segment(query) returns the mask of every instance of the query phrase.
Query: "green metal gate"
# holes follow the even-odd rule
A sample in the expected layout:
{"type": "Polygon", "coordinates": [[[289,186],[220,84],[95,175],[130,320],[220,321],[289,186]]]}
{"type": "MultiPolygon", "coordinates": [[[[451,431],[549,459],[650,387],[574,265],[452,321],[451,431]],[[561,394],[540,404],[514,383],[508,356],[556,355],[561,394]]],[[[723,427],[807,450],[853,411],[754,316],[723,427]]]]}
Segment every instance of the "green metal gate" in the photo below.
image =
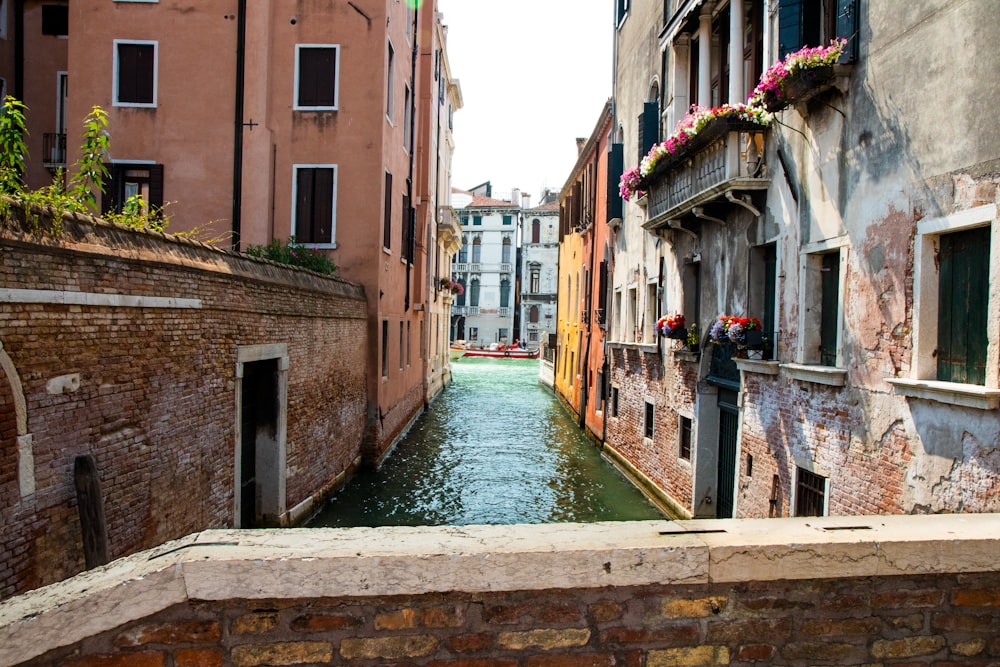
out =
{"type": "Polygon", "coordinates": [[[738,392],[720,387],[718,393],[719,423],[719,432],[717,470],[717,499],[716,518],[733,518],[734,493],[736,470],[737,438],[739,418],[739,412],[737,404],[738,392]]]}

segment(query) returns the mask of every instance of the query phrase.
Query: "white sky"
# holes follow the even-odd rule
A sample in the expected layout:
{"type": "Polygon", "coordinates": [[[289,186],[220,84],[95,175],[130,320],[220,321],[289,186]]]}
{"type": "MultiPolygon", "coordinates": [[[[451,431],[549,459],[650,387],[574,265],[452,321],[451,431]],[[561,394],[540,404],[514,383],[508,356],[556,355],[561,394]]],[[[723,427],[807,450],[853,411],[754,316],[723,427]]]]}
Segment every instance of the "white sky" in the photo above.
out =
{"type": "Polygon", "coordinates": [[[452,75],[460,81],[464,107],[455,113],[454,128],[456,151],[453,161],[453,187],[467,189],[488,180],[492,182],[494,194],[505,194],[515,187],[532,196],[532,205],[537,204],[543,188],[561,189],[577,159],[576,137],[589,137],[612,90],[613,3],[607,0],[437,0],[449,32],[447,48],[452,75]]]}

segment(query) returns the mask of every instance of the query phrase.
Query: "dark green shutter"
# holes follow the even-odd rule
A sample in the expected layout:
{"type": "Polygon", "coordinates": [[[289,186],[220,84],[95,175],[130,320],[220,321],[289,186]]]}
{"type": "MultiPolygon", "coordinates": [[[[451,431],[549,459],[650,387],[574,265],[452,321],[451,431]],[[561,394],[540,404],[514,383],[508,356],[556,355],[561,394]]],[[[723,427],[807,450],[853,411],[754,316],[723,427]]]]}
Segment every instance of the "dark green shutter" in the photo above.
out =
{"type": "Polygon", "coordinates": [[[937,379],[944,381],[984,385],[988,338],[987,333],[990,227],[981,227],[941,236],[939,258],[940,273],[939,287],[937,364],[937,379]]]}
{"type": "Polygon", "coordinates": [[[639,160],[646,156],[649,151],[659,140],[659,122],[658,113],[659,107],[657,102],[645,102],[643,112],[639,118],[639,134],[638,138],[639,154],[639,160]]]}
{"type": "Polygon", "coordinates": [[[823,255],[822,259],[821,282],[821,311],[820,334],[820,364],[827,366],[836,366],[837,358],[837,326],[839,306],[840,255],[837,251],[823,255]]]}
{"type": "Polygon", "coordinates": [[[821,3],[817,0],[780,0],[778,11],[778,57],[780,61],[789,53],[797,50],[805,46],[822,46],[820,33],[821,15],[821,3]]]}
{"type": "Polygon", "coordinates": [[[608,155],[607,178],[607,221],[623,218],[623,204],[619,186],[621,177],[624,168],[623,143],[612,143],[608,155]]]}
{"type": "Polygon", "coordinates": [[[848,43],[839,62],[845,63],[854,61],[858,56],[858,43],[859,19],[858,0],[837,0],[836,13],[836,36],[847,39],[848,43]]]}
{"type": "Polygon", "coordinates": [[[776,305],[775,301],[776,281],[776,248],[773,244],[764,249],[764,311],[762,315],[762,325],[765,337],[769,338],[773,341],[776,328],[776,305]]]}
{"type": "Polygon", "coordinates": [[[163,208],[164,198],[164,166],[161,164],[155,164],[149,166],[149,206],[151,211],[159,211],[163,208]]]}

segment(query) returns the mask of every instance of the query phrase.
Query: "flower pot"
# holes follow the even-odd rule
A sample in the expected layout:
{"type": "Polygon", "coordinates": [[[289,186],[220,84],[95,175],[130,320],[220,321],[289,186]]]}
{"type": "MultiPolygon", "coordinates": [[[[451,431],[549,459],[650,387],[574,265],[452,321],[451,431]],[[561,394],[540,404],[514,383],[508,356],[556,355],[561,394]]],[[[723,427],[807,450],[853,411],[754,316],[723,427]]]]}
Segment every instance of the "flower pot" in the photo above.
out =
{"type": "Polygon", "coordinates": [[[687,334],[687,330],[683,327],[678,327],[669,331],[667,335],[668,338],[676,340],[686,340],[687,334]]]}
{"type": "Polygon", "coordinates": [[[801,69],[787,76],[782,80],[780,96],[770,92],[763,98],[764,108],[773,113],[779,111],[798,102],[808,100],[834,79],[834,72],[831,64],[807,69],[801,69]]]}
{"type": "Polygon", "coordinates": [[[747,358],[751,360],[763,360],[763,349],[748,349],[747,352],[747,358]]]}
{"type": "Polygon", "coordinates": [[[692,353],[696,354],[700,352],[700,346],[697,342],[693,344],[688,344],[687,346],[687,350],[692,353]]]}
{"type": "Polygon", "coordinates": [[[744,344],[749,347],[759,346],[762,345],[763,337],[763,331],[754,329],[754,330],[744,331],[744,344]]]}

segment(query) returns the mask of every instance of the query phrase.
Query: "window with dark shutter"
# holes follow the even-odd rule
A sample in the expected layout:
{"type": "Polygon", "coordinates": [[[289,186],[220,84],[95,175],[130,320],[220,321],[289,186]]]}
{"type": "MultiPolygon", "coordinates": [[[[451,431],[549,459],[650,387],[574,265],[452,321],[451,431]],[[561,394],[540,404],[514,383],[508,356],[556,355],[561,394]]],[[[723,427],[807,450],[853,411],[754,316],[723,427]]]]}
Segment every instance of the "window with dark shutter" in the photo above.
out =
{"type": "Polygon", "coordinates": [[[683,416],[679,416],[679,422],[678,426],[679,436],[679,459],[690,461],[691,457],[692,419],[683,416]]]}
{"type": "Polygon", "coordinates": [[[164,201],[164,165],[158,164],[111,163],[105,165],[108,175],[101,201],[101,213],[121,213],[126,202],[130,197],[139,196],[145,203],[145,210],[151,212],[155,218],[160,216],[164,201]]]}
{"type": "Polygon", "coordinates": [[[540,220],[535,218],[532,222],[531,243],[536,244],[540,243],[540,220]]]}
{"type": "Polygon", "coordinates": [[[606,204],[607,208],[607,221],[623,218],[623,202],[620,192],[620,179],[624,169],[623,143],[612,143],[608,153],[606,204]]]}
{"type": "Polygon", "coordinates": [[[294,224],[295,238],[298,243],[313,244],[329,244],[333,242],[332,230],[333,224],[334,167],[298,167],[296,174],[296,215],[294,224]]]}
{"type": "Polygon", "coordinates": [[[836,366],[837,360],[837,327],[839,308],[840,263],[840,252],[834,252],[823,255],[822,259],[821,280],[820,354],[820,365],[836,366]]]}
{"type": "Polygon", "coordinates": [[[338,46],[298,46],[297,51],[298,56],[297,67],[298,84],[296,102],[296,109],[335,109],[337,105],[337,68],[338,46]]]}
{"type": "Polygon", "coordinates": [[[858,0],[781,0],[778,9],[778,59],[782,59],[789,53],[806,46],[825,46],[835,37],[848,38],[848,43],[840,62],[849,62],[856,59],[858,51],[858,0]]]}
{"type": "Polygon", "coordinates": [[[645,404],[644,429],[644,437],[650,439],[654,438],[654,404],[647,401],[645,404]]]}
{"type": "Polygon", "coordinates": [[[990,260],[990,227],[985,226],[940,236],[939,265],[938,327],[937,356],[937,379],[941,381],[985,385],[988,336],[987,330],[990,260]]]}
{"type": "Polygon", "coordinates": [[[608,267],[608,261],[602,261],[599,266],[597,305],[597,324],[602,327],[606,326],[607,316],[608,267]]]}
{"type": "Polygon", "coordinates": [[[68,35],[68,5],[42,5],[42,35],[63,36],[68,35]]]}
{"type": "Polygon", "coordinates": [[[155,43],[145,43],[117,42],[116,47],[117,70],[116,91],[116,105],[155,105],[155,43]]]}
{"type": "Polygon", "coordinates": [[[639,133],[638,137],[639,155],[639,161],[646,156],[649,151],[659,140],[659,106],[657,102],[645,102],[643,112],[639,118],[639,133]]]}
{"type": "Polygon", "coordinates": [[[384,207],[383,236],[383,247],[387,249],[391,249],[391,211],[392,189],[392,174],[387,172],[385,176],[384,207]]]}

